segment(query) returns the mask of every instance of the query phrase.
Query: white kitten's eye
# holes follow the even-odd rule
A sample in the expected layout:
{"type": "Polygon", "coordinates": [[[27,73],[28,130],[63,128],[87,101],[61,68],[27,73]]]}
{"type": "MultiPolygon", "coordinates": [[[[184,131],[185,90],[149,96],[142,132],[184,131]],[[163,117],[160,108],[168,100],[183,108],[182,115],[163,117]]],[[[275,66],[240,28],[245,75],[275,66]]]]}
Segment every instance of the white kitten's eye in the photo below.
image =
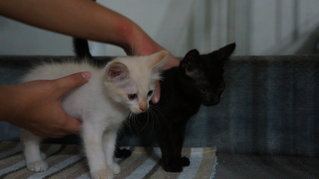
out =
{"type": "Polygon", "coordinates": [[[151,96],[153,94],[153,90],[150,90],[147,95],[147,96],[151,96]]]}
{"type": "Polygon", "coordinates": [[[129,100],[133,100],[137,98],[137,94],[136,93],[134,94],[128,94],[128,98],[129,100]]]}

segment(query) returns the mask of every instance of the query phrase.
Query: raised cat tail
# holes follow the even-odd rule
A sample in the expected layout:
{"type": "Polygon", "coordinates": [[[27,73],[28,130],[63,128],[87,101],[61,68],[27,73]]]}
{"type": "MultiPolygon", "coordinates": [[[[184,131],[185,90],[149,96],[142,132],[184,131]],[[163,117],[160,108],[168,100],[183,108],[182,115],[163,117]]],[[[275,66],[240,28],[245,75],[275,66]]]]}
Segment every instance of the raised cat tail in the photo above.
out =
{"type": "Polygon", "coordinates": [[[81,59],[86,59],[84,58],[92,59],[92,56],[89,49],[88,40],[83,39],[79,38],[73,38],[73,45],[74,51],[77,57],[81,59]]]}
{"type": "MultiPolygon", "coordinates": [[[[93,58],[90,52],[89,47],[88,40],[74,37],[73,40],[73,45],[74,51],[76,55],[79,59],[83,59],[87,58],[89,59],[93,59],[93,58]]],[[[94,2],[96,2],[96,0],[91,0],[94,2]]]]}

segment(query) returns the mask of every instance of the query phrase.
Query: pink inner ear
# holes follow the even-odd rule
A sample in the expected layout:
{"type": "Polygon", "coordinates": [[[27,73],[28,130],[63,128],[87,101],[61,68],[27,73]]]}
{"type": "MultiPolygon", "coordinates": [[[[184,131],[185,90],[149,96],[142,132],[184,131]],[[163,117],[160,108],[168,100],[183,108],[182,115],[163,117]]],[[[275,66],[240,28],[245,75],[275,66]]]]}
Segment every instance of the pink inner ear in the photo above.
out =
{"type": "Polygon", "coordinates": [[[120,81],[126,78],[127,78],[128,74],[128,70],[126,66],[124,64],[117,62],[113,62],[115,63],[110,64],[109,68],[107,72],[108,79],[114,81],[120,81]]]}
{"type": "Polygon", "coordinates": [[[109,69],[108,74],[108,76],[112,78],[114,78],[121,75],[123,72],[121,68],[117,66],[113,66],[109,69]]]}

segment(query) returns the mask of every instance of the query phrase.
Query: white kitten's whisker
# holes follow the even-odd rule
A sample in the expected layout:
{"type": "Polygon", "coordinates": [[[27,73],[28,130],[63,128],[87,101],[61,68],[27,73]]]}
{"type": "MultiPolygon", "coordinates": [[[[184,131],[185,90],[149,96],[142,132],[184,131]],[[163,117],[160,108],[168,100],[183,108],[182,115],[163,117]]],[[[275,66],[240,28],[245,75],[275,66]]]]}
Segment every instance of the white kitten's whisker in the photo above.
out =
{"type": "Polygon", "coordinates": [[[134,113],[130,113],[129,121],[128,124],[130,128],[131,131],[135,132],[135,129],[133,125],[134,119],[134,113]]]}
{"type": "Polygon", "coordinates": [[[132,116],[132,122],[131,120],[132,124],[130,124],[134,127],[133,128],[134,133],[138,133],[137,132],[136,130],[137,130],[135,126],[137,126],[138,122],[137,120],[138,116],[138,115],[133,113],[132,116]]]}
{"type": "Polygon", "coordinates": [[[153,107],[153,108],[157,113],[161,115],[161,117],[165,118],[165,116],[160,109],[156,106],[153,107]]]}
{"type": "Polygon", "coordinates": [[[153,109],[154,113],[155,111],[154,115],[156,116],[156,120],[154,120],[154,126],[155,126],[157,122],[158,124],[160,120],[161,122],[161,116],[163,116],[161,113],[161,111],[157,109],[156,105],[153,109]]]}
{"type": "Polygon", "coordinates": [[[144,125],[141,129],[140,132],[141,132],[147,127],[149,120],[149,110],[146,111],[146,117],[147,115],[146,121],[144,125]]]}
{"type": "Polygon", "coordinates": [[[154,105],[152,109],[153,109],[154,112],[156,112],[155,116],[157,117],[156,121],[154,119],[154,125],[156,125],[155,122],[157,122],[161,121],[162,119],[160,118],[166,118],[164,114],[158,106],[154,105]]]}
{"type": "Polygon", "coordinates": [[[151,110],[150,111],[151,117],[151,121],[152,125],[151,126],[151,130],[154,130],[155,128],[155,120],[158,120],[156,119],[157,117],[158,116],[154,113],[154,109],[150,108],[151,110]]]}
{"type": "Polygon", "coordinates": [[[149,122],[151,123],[147,126],[150,126],[150,130],[153,130],[154,129],[155,121],[156,119],[157,121],[157,117],[158,117],[154,111],[154,109],[150,108],[149,113],[150,111],[150,119],[146,122],[150,123],[149,122]]]}
{"type": "Polygon", "coordinates": [[[126,121],[125,124],[129,129],[130,131],[134,131],[133,130],[131,123],[132,118],[132,114],[131,112],[128,116],[126,121]]]}

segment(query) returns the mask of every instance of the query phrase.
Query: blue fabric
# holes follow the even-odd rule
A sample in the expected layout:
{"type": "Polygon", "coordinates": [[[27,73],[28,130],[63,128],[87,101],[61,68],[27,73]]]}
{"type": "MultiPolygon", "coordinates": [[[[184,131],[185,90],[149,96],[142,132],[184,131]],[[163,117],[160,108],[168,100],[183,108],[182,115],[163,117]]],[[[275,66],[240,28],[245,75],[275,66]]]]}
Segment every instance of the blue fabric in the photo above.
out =
{"type": "MultiPolygon", "coordinates": [[[[289,154],[312,156],[319,156],[319,93],[319,56],[238,56],[232,58],[225,69],[226,89],[224,93],[220,104],[212,107],[202,107],[199,113],[188,123],[187,134],[185,142],[185,146],[217,146],[219,151],[227,152],[248,153],[289,154]]],[[[57,60],[61,58],[57,57],[0,57],[0,84],[13,84],[18,82],[18,78],[36,61],[47,59],[57,60]]],[[[8,140],[17,139],[18,135],[16,128],[2,122],[0,125],[0,140],[8,140]]],[[[122,141],[123,144],[138,145],[138,140],[131,138],[127,138],[122,141]]]]}

